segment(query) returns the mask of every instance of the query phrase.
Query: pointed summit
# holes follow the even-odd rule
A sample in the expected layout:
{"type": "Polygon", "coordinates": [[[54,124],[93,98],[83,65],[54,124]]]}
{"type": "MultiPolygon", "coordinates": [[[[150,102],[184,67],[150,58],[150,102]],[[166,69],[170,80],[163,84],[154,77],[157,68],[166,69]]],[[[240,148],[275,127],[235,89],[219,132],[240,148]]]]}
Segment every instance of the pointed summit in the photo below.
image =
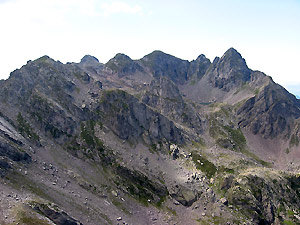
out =
{"type": "Polygon", "coordinates": [[[202,54],[198,56],[197,59],[190,62],[190,65],[188,73],[188,79],[189,79],[194,76],[195,76],[199,79],[200,78],[205,74],[211,63],[209,59],[203,54],[202,54]]]}
{"type": "Polygon", "coordinates": [[[143,59],[152,58],[152,59],[155,58],[167,58],[171,57],[176,58],[176,57],[171,55],[159,50],[154,50],[154,51],[147,55],[143,57],[143,59]]]}
{"type": "Polygon", "coordinates": [[[248,67],[245,60],[244,60],[239,52],[233,48],[229,48],[220,59],[216,60],[215,59],[213,63],[214,65],[214,70],[212,71],[211,78],[213,83],[215,87],[229,91],[232,87],[233,86],[240,85],[247,81],[251,80],[250,79],[251,70],[248,67]]]}
{"type": "Polygon", "coordinates": [[[241,58],[241,55],[237,50],[232,47],[228,49],[224,54],[224,56],[240,56],[241,58]]]}
{"type": "MultiPolygon", "coordinates": [[[[207,60],[206,56],[204,54],[200,54],[197,58],[196,61],[202,61],[207,60]]],[[[209,60],[209,59],[208,58],[208,60],[209,60]]]]}
{"type": "Polygon", "coordinates": [[[236,63],[243,64],[247,67],[246,63],[242,56],[241,55],[237,50],[233,48],[229,48],[224,54],[221,58],[221,62],[222,60],[225,61],[229,61],[234,64],[236,63]]]}
{"type": "Polygon", "coordinates": [[[133,61],[130,57],[122,53],[117,53],[112,60],[121,61],[125,61],[123,60],[128,61],[133,61]]]}
{"type": "Polygon", "coordinates": [[[245,72],[249,70],[245,60],[238,51],[233,48],[231,48],[227,50],[221,58],[219,62],[223,68],[224,69],[228,72],[229,72],[228,69],[235,70],[241,70],[245,72]]]}
{"type": "Polygon", "coordinates": [[[135,61],[133,60],[128,56],[122,53],[118,53],[111,59],[106,63],[106,66],[116,73],[119,73],[119,76],[131,75],[139,71],[142,72],[143,72],[143,68],[135,61]]]}
{"type": "Polygon", "coordinates": [[[80,63],[99,63],[99,60],[95,57],[90,55],[86,55],[81,59],[80,63]]]}
{"type": "Polygon", "coordinates": [[[140,61],[144,66],[149,68],[154,77],[167,76],[173,81],[176,83],[183,83],[185,82],[187,78],[187,74],[189,66],[189,62],[187,60],[183,60],[181,59],[166,53],[159,51],[156,50],[140,59],[140,61]]]}

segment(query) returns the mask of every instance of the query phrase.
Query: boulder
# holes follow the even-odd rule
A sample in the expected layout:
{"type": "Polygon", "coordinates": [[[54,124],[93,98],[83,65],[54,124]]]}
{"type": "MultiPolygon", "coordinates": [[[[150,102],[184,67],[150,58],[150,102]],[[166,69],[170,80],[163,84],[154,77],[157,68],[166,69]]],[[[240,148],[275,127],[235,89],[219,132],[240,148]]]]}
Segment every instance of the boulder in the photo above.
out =
{"type": "Polygon", "coordinates": [[[198,199],[199,195],[198,191],[196,190],[192,190],[186,187],[182,186],[176,185],[173,193],[171,193],[171,197],[173,198],[181,204],[188,207],[192,205],[198,199]]]}

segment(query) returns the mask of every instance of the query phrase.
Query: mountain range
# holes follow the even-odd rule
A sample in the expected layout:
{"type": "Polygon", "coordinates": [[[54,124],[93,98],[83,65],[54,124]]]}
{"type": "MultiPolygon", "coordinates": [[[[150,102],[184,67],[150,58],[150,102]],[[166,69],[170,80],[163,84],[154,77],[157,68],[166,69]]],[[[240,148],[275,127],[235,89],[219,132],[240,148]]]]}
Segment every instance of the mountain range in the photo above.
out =
{"type": "Polygon", "coordinates": [[[0,224],[55,224],[59,225],[96,224],[253,224],[300,224],[300,218],[300,145],[300,101],[263,72],[249,69],[245,60],[235,48],[230,48],[220,57],[216,57],[212,62],[202,54],[193,61],[183,60],[160,51],[155,51],[138,60],[133,60],[125,54],[118,54],[104,65],[93,56],[85,55],[79,63],[62,63],[47,56],[31,61],[11,73],[9,78],[0,82],[0,224]]]}

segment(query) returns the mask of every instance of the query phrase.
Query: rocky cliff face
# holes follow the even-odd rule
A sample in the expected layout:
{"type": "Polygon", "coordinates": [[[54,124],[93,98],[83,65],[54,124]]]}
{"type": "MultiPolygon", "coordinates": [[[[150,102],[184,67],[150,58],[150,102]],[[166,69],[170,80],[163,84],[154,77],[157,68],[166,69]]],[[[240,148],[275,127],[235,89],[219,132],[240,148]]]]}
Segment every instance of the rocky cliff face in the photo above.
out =
{"type": "Polygon", "coordinates": [[[262,89],[263,90],[254,97],[248,99],[238,111],[238,115],[240,115],[240,119],[239,124],[243,127],[247,127],[255,134],[260,133],[263,137],[268,138],[273,138],[277,137],[281,135],[285,135],[290,136],[292,127],[294,126],[295,119],[299,118],[300,114],[299,102],[294,96],[288,93],[285,89],[280,86],[273,83],[271,83],[262,89]]]}
{"type": "Polygon", "coordinates": [[[174,123],[162,115],[152,110],[132,96],[123,91],[116,90],[118,91],[104,91],[96,108],[96,112],[100,114],[101,120],[108,127],[121,139],[131,139],[135,140],[142,136],[145,138],[146,143],[155,144],[163,140],[169,142],[182,144],[184,140],[181,132],[174,124],[174,123]]]}
{"type": "Polygon", "coordinates": [[[226,51],[224,55],[220,58],[215,58],[210,68],[209,67],[209,72],[210,80],[214,86],[220,89],[225,89],[223,90],[228,91],[234,87],[239,86],[250,80],[251,70],[247,66],[245,61],[240,54],[235,49],[231,48],[226,51]]]}
{"type": "Polygon", "coordinates": [[[197,59],[190,62],[190,65],[188,73],[188,79],[192,79],[194,75],[197,79],[198,79],[202,78],[211,64],[210,60],[205,57],[206,56],[202,54],[198,56],[197,59]]]}
{"type": "Polygon", "coordinates": [[[155,77],[166,76],[168,77],[175,82],[182,83],[187,80],[187,74],[189,66],[189,62],[175,57],[167,54],[160,51],[155,51],[147,55],[140,60],[143,65],[148,68],[153,75],[155,77]]]}
{"type": "Polygon", "coordinates": [[[162,77],[153,81],[146,89],[141,99],[146,104],[154,108],[158,109],[161,114],[166,116],[170,118],[178,123],[184,124],[191,128],[195,128],[196,133],[201,133],[203,130],[203,122],[199,113],[197,113],[194,107],[190,104],[184,100],[178,88],[170,79],[165,77],[162,77]]]}
{"type": "Polygon", "coordinates": [[[106,64],[102,64],[95,57],[88,55],[83,57],[80,63],[63,64],[45,56],[29,62],[20,69],[13,71],[9,79],[0,82],[0,224],[209,224],[298,224],[300,216],[299,206],[300,198],[299,164],[300,122],[300,103],[296,98],[261,72],[249,69],[241,55],[232,47],[221,58],[217,58],[211,63],[203,54],[193,61],[182,60],[157,50],[139,60],[133,60],[123,54],[118,54],[106,64]],[[276,151],[269,151],[275,145],[276,151]]]}

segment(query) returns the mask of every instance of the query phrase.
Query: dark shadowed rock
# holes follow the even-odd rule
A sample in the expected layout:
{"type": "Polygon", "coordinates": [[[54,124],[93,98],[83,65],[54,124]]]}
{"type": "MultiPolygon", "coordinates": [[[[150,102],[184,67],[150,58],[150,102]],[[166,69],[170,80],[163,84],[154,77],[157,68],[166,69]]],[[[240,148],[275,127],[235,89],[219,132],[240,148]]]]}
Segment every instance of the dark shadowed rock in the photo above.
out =
{"type": "Polygon", "coordinates": [[[244,83],[250,80],[251,70],[247,66],[245,61],[240,54],[235,49],[231,48],[226,51],[224,55],[220,59],[216,58],[213,63],[208,70],[209,76],[210,76],[210,80],[215,87],[228,91],[233,87],[240,86],[244,83]]]}
{"type": "Polygon", "coordinates": [[[173,192],[170,194],[172,198],[176,199],[177,201],[183,205],[188,207],[192,205],[198,199],[199,195],[199,194],[196,190],[192,190],[183,186],[176,185],[173,192]]]}
{"type": "Polygon", "coordinates": [[[31,157],[26,153],[21,151],[15,147],[11,145],[7,142],[3,140],[1,140],[2,138],[0,140],[0,156],[4,156],[7,157],[12,160],[17,162],[21,161],[25,162],[29,162],[31,161],[31,157]]]}
{"type": "Polygon", "coordinates": [[[103,91],[100,103],[95,110],[101,112],[103,122],[119,137],[122,139],[136,139],[143,134],[147,134],[148,142],[156,142],[164,139],[170,142],[179,143],[183,143],[184,141],[180,130],[170,120],[158,113],[152,110],[144,104],[139,102],[136,98],[123,91],[117,90],[113,90],[109,91],[103,91]]]}
{"type": "Polygon", "coordinates": [[[53,222],[58,225],[81,225],[83,224],[79,222],[72,218],[64,212],[55,210],[49,207],[45,204],[35,202],[30,205],[32,206],[35,211],[45,216],[51,220],[53,222]]]}
{"type": "Polygon", "coordinates": [[[249,99],[241,106],[237,112],[239,116],[240,120],[239,122],[240,126],[249,128],[254,134],[260,134],[267,138],[273,138],[281,134],[285,133],[290,133],[291,128],[294,120],[300,117],[300,111],[299,104],[296,98],[280,86],[272,82],[264,88],[258,95],[249,99]]]}
{"type": "Polygon", "coordinates": [[[155,77],[166,76],[176,83],[184,83],[187,79],[187,75],[189,66],[189,62],[187,60],[183,60],[170,55],[160,51],[155,51],[151,53],[142,58],[140,61],[144,66],[148,67],[155,77]]]}
{"type": "Polygon", "coordinates": [[[188,79],[190,79],[194,76],[199,79],[203,77],[209,67],[211,63],[210,60],[205,57],[206,56],[202,54],[198,56],[196,60],[191,61],[188,73],[188,79]]]}

